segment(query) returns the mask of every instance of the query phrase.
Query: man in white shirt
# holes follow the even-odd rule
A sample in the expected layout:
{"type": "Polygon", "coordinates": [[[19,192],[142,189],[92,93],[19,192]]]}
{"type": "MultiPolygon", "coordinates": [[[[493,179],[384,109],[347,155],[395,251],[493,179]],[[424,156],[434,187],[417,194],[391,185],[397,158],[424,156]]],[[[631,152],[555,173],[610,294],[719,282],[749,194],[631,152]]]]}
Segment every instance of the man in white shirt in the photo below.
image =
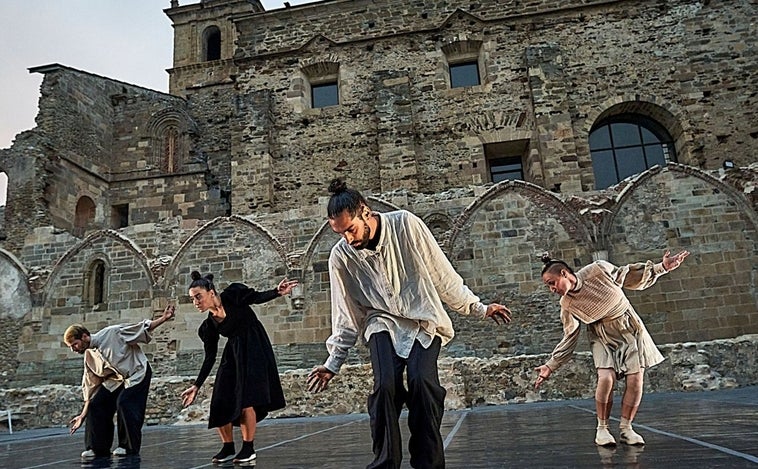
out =
{"type": "Polygon", "coordinates": [[[327,209],[330,227],[343,238],[332,248],[329,260],[332,310],[332,334],[326,342],[329,356],[325,364],[312,370],[307,379],[308,389],[316,393],[324,390],[345,361],[348,351],[361,335],[368,344],[374,376],[374,388],[368,402],[375,459],[367,468],[400,468],[402,445],[398,420],[404,403],[409,408],[408,423],[411,433],[409,448],[412,468],[443,468],[445,464],[443,443],[439,432],[444,408],[445,389],[440,385],[437,364],[440,348],[452,339],[454,332],[450,319],[441,302],[463,315],[472,314],[504,323],[510,322],[510,309],[500,304],[484,305],[468,288],[440,248],[430,231],[418,217],[404,210],[382,213],[372,212],[363,196],[337,179],[330,186],[331,197],[327,209]],[[407,390],[403,382],[404,369],[407,373],[407,390]]]}
{"type": "Polygon", "coordinates": [[[159,319],[142,321],[135,324],[109,326],[93,334],[80,324],[69,325],[64,334],[64,342],[72,351],[84,355],[84,369],[82,381],[84,404],[82,412],[71,420],[70,433],[74,433],[86,420],[85,435],[86,450],[81,455],[85,459],[109,455],[113,439],[113,415],[117,415],[119,446],[112,453],[117,456],[138,455],[140,450],[145,413],[152,372],[146,356],[138,344],[150,342],[152,330],[174,317],[175,306],[168,305],[159,319]]]}

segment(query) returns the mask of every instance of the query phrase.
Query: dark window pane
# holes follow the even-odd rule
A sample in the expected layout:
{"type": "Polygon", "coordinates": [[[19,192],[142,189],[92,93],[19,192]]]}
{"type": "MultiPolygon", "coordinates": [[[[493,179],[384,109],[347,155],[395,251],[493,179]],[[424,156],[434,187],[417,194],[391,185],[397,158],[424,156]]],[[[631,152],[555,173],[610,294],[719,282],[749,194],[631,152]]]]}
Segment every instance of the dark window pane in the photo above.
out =
{"type": "Polygon", "coordinates": [[[655,165],[665,166],[666,162],[663,149],[663,145],[659,144],[654,145],[648,145],[644,146],[647,162],[648,167],[651,167],[655,165]]]}
{"type": "Polygon", "coordinates": [[[221,56],[221,37],[220,30],[216,27],[210,27],[206,32],[206,61],[220,60],[221,56]]]}
{"type": "Polygon", "coordinates": [[[595,151],[591,152],[592,161],[595,178],[595,185],[596,189],[604,189],[618,182],[612,151],[608,150],[604,151],[595,151]]]}
{"type": "Polygon", "coordinates": [[[497,183],[504,180],[523,180],[523,169],[521,159],[520,157],[506,157],[504,158],[495,158],[490,161],[490,170],[492,181],[497,183]]]}
{"type": "Polygon", "coordinates": [[[670,161],[676,162],[675,149],[669,134],[659,123],[645,116],[633,114],[620,114],[611,117],[595,125],[596,130],[590,134],[589,141],[596,178],[596,188],[601,189],[618,182],[628,177],[642,172],[655,165],[664,165],[670,161]],[[616,169],[612,179],[609,175],[609,170],[604,165],[613,164],[616,169]],[[606,138],[608,134],[601,131],[606,127],[610,128],[610,143],[606,138]]]}
{"type": "Polygon", "coordinates": [[[339,104],[338,91],[338,87],[336,82],[328,83],[311,86],[312,92],[312,108],[320,108],[337,105],[339,104]]]}
{"type": "Polygon", "coordinates": [[[618,149],[615,150],[619,181],[633,175],[637,174],[646,170],[644,156],[642,152],[642,147],[632,147],[634,148],[618,149]]]}
{"type": "Polygon", "coordinates": [[[602,127],[598,128],[591,133],[589,138],[590,150],[598,150],[607,149],[611,148],[611,143],[610,139],[609,128],[607,125],[603,125],[602,127]]]}
{"type": "Polygon", "coordinates": [[[476,61],[472,62],[449,65],[451,86],[452,88],[459,87],[475,86],[480,84],[480,80],[478,68],[478,64],[476,61]]]}
{"type": "Polygon", "coordinates": [[[642,135],[643,143],[659,143],[660,139],[652,132],[643,126],[640,127],[642,135]]]}
{"type": "Polygon", "coordinates": [[[611,129],[613,140],[613,144],[616,148],[624,146],[639,145],[641,144],[639,132],[639,126],[635,124],[625,123],[611,123],[611,129]]]}

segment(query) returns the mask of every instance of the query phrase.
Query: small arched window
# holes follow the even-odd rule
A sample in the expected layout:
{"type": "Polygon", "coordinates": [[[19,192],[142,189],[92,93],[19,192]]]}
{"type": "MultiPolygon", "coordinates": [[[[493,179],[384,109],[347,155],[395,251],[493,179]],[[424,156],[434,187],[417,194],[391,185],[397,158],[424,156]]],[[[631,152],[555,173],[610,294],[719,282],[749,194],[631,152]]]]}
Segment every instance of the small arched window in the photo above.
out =
{"type": "Polygon", "coordinates": [[[75,209],[74,226],[74,236],[83,236],[88,228],[93,222],[95,218],[96,207],[95,204],[91,198],[87,196],[81,196],[78,201],[75,209]]]}
{"type": "Polygon", "coordinates": [[[173,173],[177,171],[179,154],[178,150],[179,142],[179,133],[177,127],[173,125],[166,127],[163,132],[163,139],[162,143],[163,147],[163,154],[164,158],[161,162],[162,166],[161,168],[164,173],[173,173]]]}
{"type": "Polygon", "coordinates": [[[104,261],[100,259],[95,259],[90,265],[85,273],[84,286],[84,297],[87,305],[93,307],[98,307],[107,302],[107,267],[104,261]]]}
{"type": "Polygon", "coordinates": [[[672,138],[663,126],[651,119],[638,114],[622,114],[610,117],[595,125],[590,133],[589,144],[595,178],[595,189],[603,189],[615,184],[630,176],[640,173],[656,165],[664,165],[670,161],[677,161],[672,138]]]}
{"type": "Polygon", "coordinates": [[[214,26],[206,28],[203,35],[203,40],[204,60],[206,61],[221,60],[221,33],[218,27],[214,26]]]}

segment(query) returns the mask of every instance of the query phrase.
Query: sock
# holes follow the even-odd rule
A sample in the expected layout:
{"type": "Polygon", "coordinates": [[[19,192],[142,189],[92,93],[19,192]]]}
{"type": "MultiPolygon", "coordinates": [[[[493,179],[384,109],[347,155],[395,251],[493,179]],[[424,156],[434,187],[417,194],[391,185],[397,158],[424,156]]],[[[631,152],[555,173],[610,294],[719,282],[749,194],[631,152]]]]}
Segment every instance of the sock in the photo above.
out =
{"type": "Polygon", "coordinates": [[[623,417],[621,417],[620,422],[620,427],[631,427],[631,420],[623,417]]]}
{"type": "Polygon", "coordinates": [[[598,418],[597,420],[598,424],[598,427],[607,427],[608,425],[608,420],[606,419],[602,419],[598,418]]]}

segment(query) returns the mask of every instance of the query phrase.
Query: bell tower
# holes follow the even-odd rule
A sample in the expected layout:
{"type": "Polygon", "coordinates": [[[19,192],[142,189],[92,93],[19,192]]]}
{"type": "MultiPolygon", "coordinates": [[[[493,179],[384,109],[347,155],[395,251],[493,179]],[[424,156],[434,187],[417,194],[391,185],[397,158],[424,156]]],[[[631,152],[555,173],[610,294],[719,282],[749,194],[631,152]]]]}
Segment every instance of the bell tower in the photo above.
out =
{"type": "Polygon", "coordinates": [[[232,83],[236,68],[233,62],[237,32],[233,20],[235,16],[265,11],[259,0],[202,0],[198,3],[180,5],[178,0],[171,0],[170,8],[164,10],[165,14],[171,19],[174,30],[174,43],[173,66],[169,71],[169,93],[185,97],[192,93],[191,89],[221,84],[232,83]]]}

